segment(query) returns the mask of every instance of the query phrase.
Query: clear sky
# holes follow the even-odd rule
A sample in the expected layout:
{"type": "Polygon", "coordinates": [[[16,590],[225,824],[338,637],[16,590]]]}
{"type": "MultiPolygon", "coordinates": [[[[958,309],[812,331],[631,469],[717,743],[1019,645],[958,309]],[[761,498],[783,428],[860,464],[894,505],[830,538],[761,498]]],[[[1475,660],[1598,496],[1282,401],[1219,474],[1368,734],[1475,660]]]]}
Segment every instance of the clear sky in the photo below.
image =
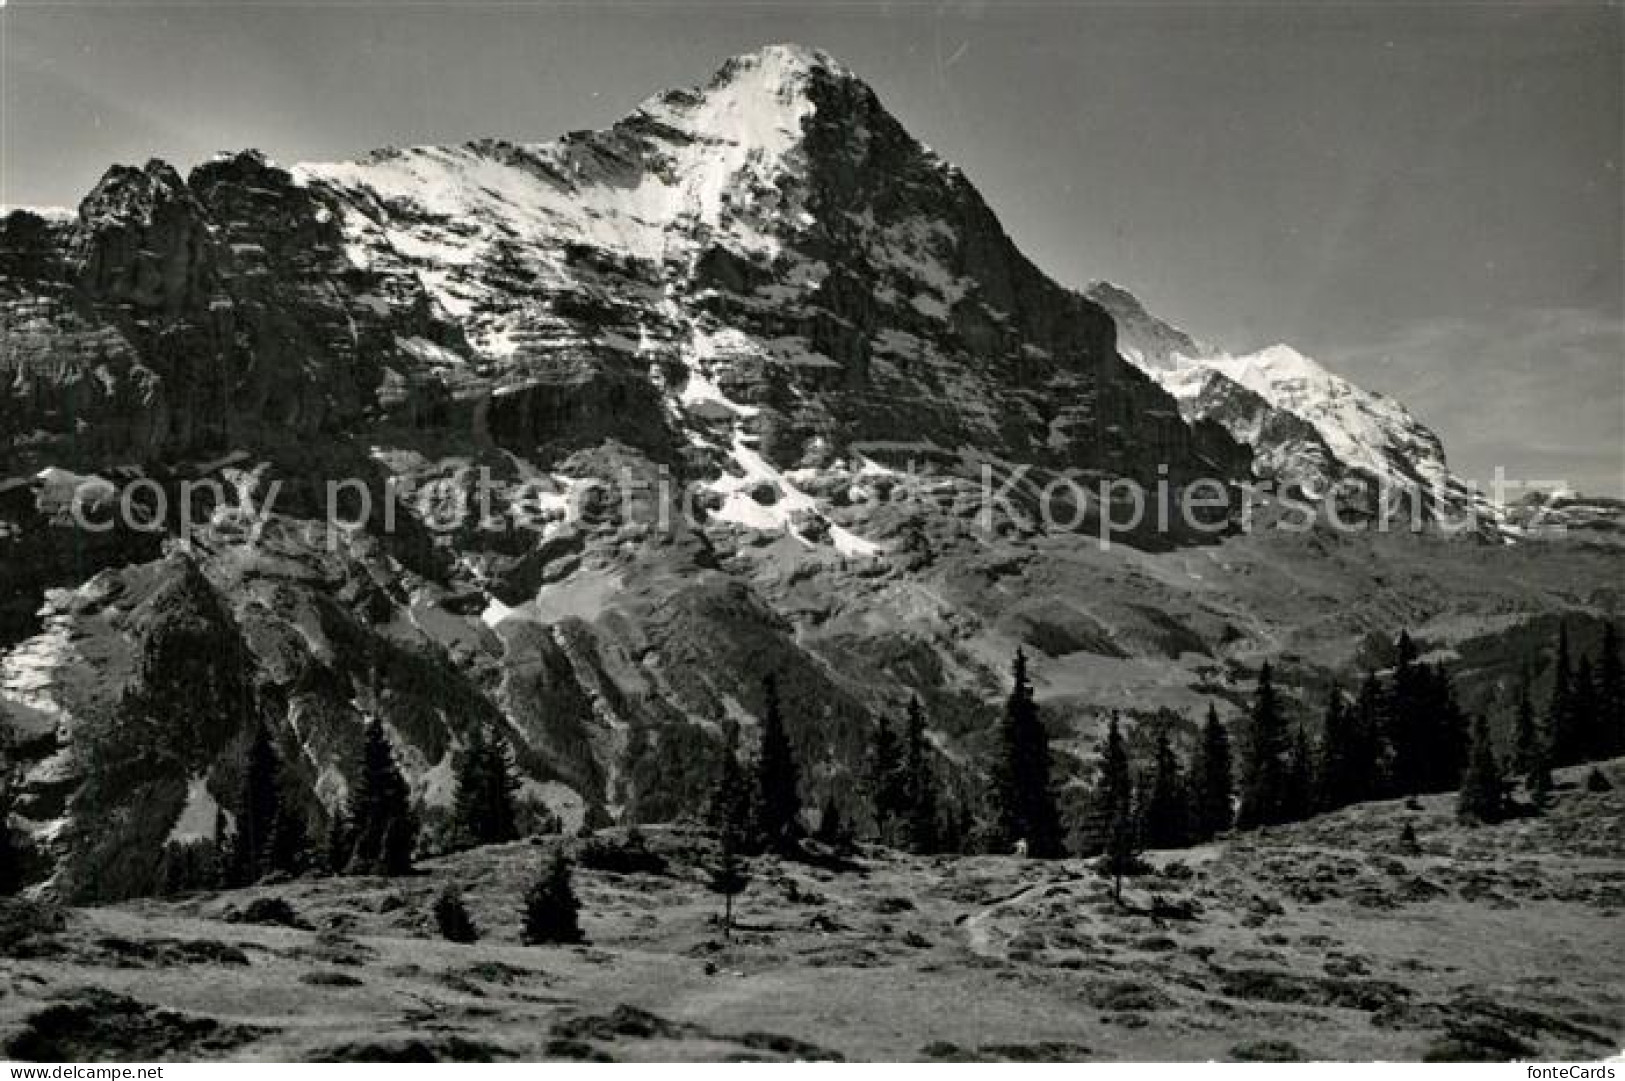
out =
{"type": "Polygon", "coordinates": [[[1625,119],[1625,33],[1619,4],[1075,3],[663,4],[132,2],[0,1],[0,203],[73,205],[110,162],[162,157],[185,167],[217,150],[255,145],[283,162],[348,156],[376,146],[498,136],[525,142],[610,123],[656,89],[701,82],[726,56],[777,40],[824,47],[868,80],[905,125],[971,176],[1029,256],[1065,283],[1111,278],[1196,335],[1240,351],[1284,339],[1366,385],[1398,395],[1439,432],[1458,471],[1484,481],[1497,463],[1528,479],[1564,479],[1586,490],[1625,494],[1625,213],[1621,177],[1625,119]]]}

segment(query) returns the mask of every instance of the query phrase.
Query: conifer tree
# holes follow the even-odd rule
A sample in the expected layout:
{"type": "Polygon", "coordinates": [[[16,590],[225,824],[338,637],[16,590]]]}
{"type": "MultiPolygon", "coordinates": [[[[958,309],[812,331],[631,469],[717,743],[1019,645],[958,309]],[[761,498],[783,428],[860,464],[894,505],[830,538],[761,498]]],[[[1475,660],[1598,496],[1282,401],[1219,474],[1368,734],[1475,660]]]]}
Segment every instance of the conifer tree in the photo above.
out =
{"type": "Polygon", "coordinates": [[[1246,829],[1284,822],[1288,781],[1287,776],[1290,745],[1285,722],[1274,688],[1271,669],[1267,662],[1260,669],[1255,700],[1244,742],[1238,828],[1246,829]]]}
{"type": "Polygon", "coordinates": [[[412,860],[417,840],[417,825],[415,817],[409,811],[405,814],[389,818],[385,827],[380,854],[380,873],[393,876],[409,874],[412,869],[412,860]]]}
{"type": "Polygon", "coordinates": [[[453,837],[459,845],[479,845],[484,829],[485,772],[490,764],[484,724],[475,724],[468,735],[462,753],[457,759],[454,773],[453,812],[453,837]]]}
{"type": "Polygon", "coordinates": [[[1189,840],[1189,805],[1185,778],[1167,730],[1158,732],[1150,782],[1146,796],[1143,820],[1143,839],[1146,847],[1154,849],[1178,848],[1189,840]]]}
{"type": "Polygon", "coordinates": [[[310,842],[308,824],[304,813],[295,800],[290,785],[284,781],[279,784],[278,803],[268,855],[268,861],[271,869],[289,874],[299,874],[308,868],[310,861],[310,842]]]}
{"type": "Polygon", "coordinates": [[[756,810],[756,826],[764,844],[773,849],[782,851],[793,845],[799,836],[801,807],[799,789],[799,771],[781,711],[776,679],[770,674],[764,680],[764,707],[761,725],[761,744],[757,763],[756,810]]]}
{"type": "Polygon", "coordinates": [[[579,923],[579,902],[573,890],[571,863],[560,850],[555,853],[546,867],[532,884],[525,895],[522,913],[521,942],[526,945],[572,944],[584,942],[584,934],[579,923]]]}
{"type": "Polygon", "coordinates": [[[724,897],[722,928],[724,939],[730,939],[734,921],[734,899],[745,890],[749,883],[749,875],[733,835],[725,830],[720,839],[718,864],[710,879],[710,888],[724,897]]]}
{"type": "Polygon", "coordinates": [[[1233,822],[1231,801],[1233,792],[1232,759],[1229,735],[1210,702],[1192,769],[1193,816],[1197,840],[1206,840],[1228,830],[1233,822]]]}
{"type": "Polygon", "coordinates": [[[832,792],[827,798],[822,809],[815,837],[823,843],[838,849],[847,847],[851,841],[851,833],[840,813],[838,805],[832,792]]]}
{"type": "Polygon", "coordinates": [[[1540,745],[1543,740],[1536,721],[1530,695],[1530,680],[1528,666],[1525,665],[1518,685],[1514,724],[1514,749],[1511,766],[1519,775],[1527,777],[1540,755],[1540,745]]]}
{"type": "Polygon", "coordinates": [[[1469,725],[1456,700],[1451,676],[1442,664],[1420,667],[1418,674],[1421,699],[1412,722],[1420,726],[1415,748],[1420,758],[1413,771],[1418,783],[1418,791],[1445,791],[1455,787],[1465,766],[1469,740],[1469,725]]]}
{"type": "Polygon", "coordinates": [[[910,700],[905,728],[904,751],[905,792],[908,809],[907,830],[910,851],[923,854],[938,851],[938,802],[923,711],[917,697],[910,700]]]}
{"type": "Polygon", "coordinates": [[[1610,757],[1625,754],[1625,661],[1621,655],[1621,645],[1616,622],[1610,620],[1604,624],[1598,667],[1598,707],[1601,719],[1600,726],[1605,746],[1604,754],[1610,757]]]}
{"type": "Polygon", "coordinates": [[[1553,667],[1553,681],[1546,713],[1546,728],[1548,737],[1551,763],[1556,766],[1572,765],[1578,760],[1577,733],[1576,729],[1570,653],[1566,625],[1560,623],[1557,651],[1553,667]]]}
{"type": "Polygon", "coordinates": [[[882,843],[893,844],[898,840],[907,811],[908,802],[903,764],[903,752],[893,727],[885,717],[880,717],[873,732],[866,765],[866,783],[870,796],[878,837],[882,843]]]}
{"type": "Polygon", "coordinates": [[[1079,838],[1082,856],[1109,854],[1117,819],[1124,815],[1133,818],[1134,806],[1134,788],[1131,766],[1118,714],[1114,711],[1109,718],[1106,732],[1099,745],[1095,779],[1089,797],[1079,838]]]}
{"type": "Polygon", "coordinates": [[[1026,841],[1029,856],[1053,859],[1061,854],[1059,819],[1051,786],[1051,766],[1047,735],[1041,723],[1028,674],[1025,653],[1018,649],[1013,664],[1013,684],[1000,729],[999,755],[994,764],[991,793],[997,845],[1006,852],[1019,841],[1026,841]]]}
{"type": "Polygon", "coordinates": [[[346,868],[352,873],[398,875],[410,872],[412,853],[416,842],[417,822],[410,805],[408,787],[394,760],[389,741],[380,719],[375,714],[365,728],[360,774],[353,787],[347,814],[351,852],[346,868]]]}
{"type": "Polygon", "coordinates": [[[256,719],[245,760],[241,785],[234,809],[236,829],[232,850],[230,878],[234,885],[250,885],[272,870],[271,850],[281,803],[278,782],[279,762],[264,722],[256,719]]]}
{"type": "MultiPolygon", "coordinates": [[[[166,843],[159,856],[158,895],[169,897],[201,890],[215,890],[225,885],[224,868],[221,857],[222,851],[218,842],[212,838],[199,838],[187,841],[171,841],[166,843]]],[[[223,831],[215,836],[224,836],[223,831]]]]}
{"type": "Polygon", "coordinates": [[[1341,690],[1334,685],[1329,692],[1324,721],[1318,776],[1318,810],[1335,810],[1349,805],[1361,799],[1364,780],[1374,764],[1361,760],[1364,754],[1357,712],[1346,705],[1341,690]]]}
{"type": "Polygon", "coordinates": [[[1504,782],[1494,752],[1488,726],[1482,715],[1474,718],[1472,725],[1472,736],[1466,772],[1462,780],[1458,801],[1458,814],[1464,819],[1493,824],[1501,820],[1505,813],[1504,782]]]}
{"type": "Polygon", "coordinates": [[[1357,801],[1389,797],[1395,794],[1398,788],[1394,770],[1392,745],[1388,742],[1386,722],[1387,718],[1388,696],[1377,673],[1368,671],[1354,703],[1354,727],[1359,739],[1359,762],[1370,764],[1369,772],[1362,778],[1358,788],[1357,801]]]}
{"type": "Polygon", "coordinates": [[[708,816],[710,824],[720,837],[727,838],[736,849],[743,851],[749,846],[752,838],[751,819],[751,795],[739,756],[739,727],[731,723],[727,726],[724,744],[712,788],[708,816]]]}
{"type": "Polygon", "coordinates": [[[1313,815],[1318,797],[1315,785],[1315,749],[1301,724],[1294,726],[1288,747],[1281,813],[1283,821],[1300,821],[1313,815]]]}
{"type": "Polygon", "coordinates": [[[1428,721],[1426,710],[1428,673],[1418,661],[1418,650],[1408,633],[1402,630],[1396,644],[1396,662],[1384,717],[1387,741],[1392,753],[1391,770],[1396,795],[1413,795],[1427,788],[1424,775],[1428,753],[1426,749],[1428,721]]]}
{"type": "Polygon", "coordinates": [[[1515,725],[1515,744],[1513,768],[1523,779],[1532,801],[1539,807],[1546,803],[1552,788],[1547,737],[1538,725],[1530,698],[1529,676],[1526,668],[1519,686],[1515,725]]]}
{"type": "Polygon", "coordinates": [[[11,785],[7,779],[0,777],[0,896],[11,896],[20,890],[23,884],[23,863],[21,850],[13,834],[10,821],[13,799],[11,785]]]}
{"type": "Polygon", "coordinates": [[[953,801],[945,803],[939,822],[939,850],[945,853],[966,854],[971,851],[971,841],[974,830],[974,820],[969,807],[962,801],[953,801]]]}
{"type": "Polygon", "coordinates": [[[514,797],[519,785],[507,743],[499,733],[488,734],[482,722],[474,726],[457,766],[453,807],[454,829],[460,842],[475,845],[500,844],[517,839],[518,833],[514,797]]]}
{"type": "Polygon", "coordinates": [[[1112,878],[1114,899],[1121,902],[1121,879],[1139,868],[1140,832],[1134,805],[1133,777],[1118,717],[1115,711],[1110,717],[1106,737],[1102,743],[1091,816],[1099,834],[1100,868],[1102,873],[1112,878]]]}
{"type": "Polygon", "coordinates": [[[506,737],[498,730],[488,742],[489,767],[486,779],[486,817],[489,827],[487,835],[492,843],[506,843],[519,838],[518,819],[515,797],[521,786],[512,749],[506,737]]]}
{"type": "Polygon", "coordinates": [[[1598,684],[1589,656],[1581,654],[1571,684],[1571,697],[1574,733],[1573,738],[1577,762],[1603,757],[1606,752],[1605,728],[1598,705],[1598,684]]]}
{"type": "Polygon", "coordinates": [[[323,855],[326,870],[332,874],[341,875],[346,872],[354,846],[346,811],[341,807],[331,813],[325,838],[323,855]]]}
{"type": "Polygon", "coordinates": [[[1111,817],[1103,860],[1103,871],[1113,879],[1113,898],[1120,904],[1122,900],[1122,878],[1137,873],[1142,870],[1138,823],[1131,809],[1118,808],[1111,817]]]}
{"type": "Polygon", "coordinates": [[[454,943],[469,944],[479,941],[478,931],[468,911],[462,894],[455,884],[448,884],[437,896],[432,908],[437,928],[442,938],[454,943]]]}

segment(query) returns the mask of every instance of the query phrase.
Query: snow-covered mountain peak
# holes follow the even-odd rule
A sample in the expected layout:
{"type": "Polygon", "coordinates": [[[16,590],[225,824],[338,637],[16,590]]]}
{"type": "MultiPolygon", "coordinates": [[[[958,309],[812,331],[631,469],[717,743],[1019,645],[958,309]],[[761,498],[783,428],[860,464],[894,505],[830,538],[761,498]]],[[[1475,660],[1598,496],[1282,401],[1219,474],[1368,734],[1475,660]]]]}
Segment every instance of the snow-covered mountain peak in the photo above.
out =
{"type": "Polygon", "coordinates": [[[1440,438],[1392,397],[1364,389],[1290,345],[1281,342],[1250,353],[1237,354],[1201,342],[1148,311],[1133,293],[1109,283],[1097,282],[1088,287],[1088,296],[1110,312],[1117,324],[1119,352],[1171,392],[1187,419],[1212,419],[1253,448],[1255,470],[1262,476],[1320,492],[1350,476],[1363,476],[1396,488],[1420,486],[1435,509],[1473,509],[1492,518],[1485,500],[1449,471],[1440,438]]]}
{"type": "Polygon", "coordinates": [[[1085,287],[1085,295],[1111,313],[1117,325],[1119,350],[1128,359],[1146,371],[1176,369],[1191,360],[1219,352],[1216,348],[1197,340],[1183,330],[1149,312],[1139,298],[1125,288],[1105,280],[1096,280],[1085,287]]]}
{"type": "Polygon", "coordinates": [[[456,312],[475,300],[435,286],[441,269],[486,260],[494,247],[568,241],[651,262],[662,262],[696,246],[717,245],[747,254],[774,256],[786,236],[810,224],[798,201],[806,164],[803,146],[807,121],[816,113],[815,84],[824,81],[862,86],[848,70],[820,51],[792,45],[773,45],[729,59],[704,86],[656,94],[605,132],[572,132],[553,141],[518,145],[500,140],[376,151],[356,161],[302,164],[293,171],[300,181],[336,191],[357,213],[346,214],[345,228],[359,266],[401,261],[421,267],[446,310],[456,312]]]}
{"type": "Polygon", "coordinates": [[[1222,352],[1192,360],[1189,366],[1212,366],[1248,388],[1272,398],[1285,398],[1303,406],[1324,398],[1342,396],[1357,388],[1313,359],[1286,344],[1278,343],[1255,352],[1237,356],[1222,352]]]}
{"type": "Polygon", "coordinates": [[[823,50],[794,43],[774,43],[734,56],[724,63],[711,80],[712,87],[734,81],[762,80],[765,85],[796,85],[816,73],[836,78],[855,78],[851,70],[823,50]]]}

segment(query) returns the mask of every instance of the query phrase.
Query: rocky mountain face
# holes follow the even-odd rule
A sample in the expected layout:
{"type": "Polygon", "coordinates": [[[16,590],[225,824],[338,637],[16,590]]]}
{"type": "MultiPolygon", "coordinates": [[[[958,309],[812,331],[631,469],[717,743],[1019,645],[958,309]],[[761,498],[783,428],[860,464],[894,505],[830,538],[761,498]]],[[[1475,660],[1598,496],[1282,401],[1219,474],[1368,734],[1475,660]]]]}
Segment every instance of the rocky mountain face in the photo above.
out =
{"type": "MultiPolygon", "coordinates": [[[[1031,650],[1067,785],[1077,776],[1100,708],[1186,712],[1239,702],[1238,674],[1276,656],[1287,685],[1310,689],[1366,657],[1378,629],[1435,622],[1440,646],[1498,633],[1479,613],[1542,615],[1574,603],[1611,611],[1607,554],[1503,551],[1445,539],[1233,535],[1238,506],[1216,509],[1207,529],[1141,527],[1100,546],[1093,531],[1109,508],[1087,504],[1062,525],[1036,514],[1038,494],[1056,478],[1171,484],[1362,466],[1329,429],[1310,382],[1291,408],[1288,381],[1235,371],[1201,411],[1140,368],[1154,320],[1113,319],[1120,300],[1063,289],[1022,257],[966,177],[911,138],[859,79],[819,52],[776,46],[729,61],[705,87],[660,95],[611,128],[529,146],[495,142],[378,152],[358,161],[279,167],[253,151],[214,159],[183,177],[164,163],[112,168],[71,217],[16,212],[0,220],[0,700],[19,823],[36,838],[44,888],[71,897],[115,897],[153,889],[163,846],[227,831],[243,747],[256,717],[271,729],[317,828],[344,800],[365,717],[383,716],[433,840],[450,803],[453,757],[473,724],[501,725],[527,778],[521,800],[566,820],[668,821],[699,808],[728,723],[754,724],[764,673],[777,673],[811,803],[833,794],[861,821],[857,775],[873,720],[923,699],[950,795],[973,805],[1010,654],[1031,650]],[[1476,560],[1516,562],[1516,590],[1476,560]]],[[[1436,444],[1415,433],[1416,474],[1444,468],[1436,444]]],[[[1486,687],[1511,662],[1483,649],[1486,687]]]]}
{"type": "Polygon", "coordinates": [[[1372,512],[1379,485],[1395,493],[1417,492],[1422,518],[1495,536],[1503,512],[1449,470],[1441,440],[1396,400],[1361,388],[1286,344],[1239,356],[1197,339],[1149,312],[1133,294],[1108,282],[1096,282],[1085,293],[1112,314],[1118,325],[1120,353],[1155,379],[1176,398],[1186,419],[1213,421],[1252,449],[1254,472],[1286,489],[1319,499],[1338,489],[1344,507],[1372,512]]]}

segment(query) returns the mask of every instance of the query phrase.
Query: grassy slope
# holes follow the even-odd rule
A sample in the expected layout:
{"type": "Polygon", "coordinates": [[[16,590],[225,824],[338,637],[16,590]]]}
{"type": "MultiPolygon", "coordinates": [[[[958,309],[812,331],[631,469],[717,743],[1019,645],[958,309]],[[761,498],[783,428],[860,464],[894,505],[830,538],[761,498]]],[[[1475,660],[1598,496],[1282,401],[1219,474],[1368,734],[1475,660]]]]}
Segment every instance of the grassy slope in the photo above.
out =
{"type": "Polygon", "coordinates": [[[577,872],[590,947],[529,949],[516,944],[516,899],[552,838],[438,859],[412,880],[329,879],[68,912],[66,927],[6,947],[0,1029],[6,1038],[49,1030],[56,1047],[91,1056],[293,1059],[349,1054],[654,1059],[842,1055],[850,1059],[912,1059],[927,1056],[1152,1059],[1298,1054],[1319,1058],[1528,1057],[1598,1058],[1625,1042],[1625,986],[1617,963],[1625,896],[1625,762],[1614,762],[1612,793],[1585,793],[1571,770],[1549,816],[1472,830],[1454,823],[1451,796],[1362,807],[1230,843],[1156,856],[1161,872],[1132,882],[1128,901],[1148,906],[1152,893],[1197,903],[1198,919],[1161,921],[1112,906],[1103,883],[1080,861],[1043,864],[998,857],[924,859],[867,849],[861,873],[840,874],[763,859],[740,906],[745,928],[724,946],[713,921],[718,899],[704,890],[704,842],[680,831],[651,831],[651,843],[673,859],[670,877],[577,872]],[[465,889],[486,941],[464,948],[434,939],[428,913],[435,891],[453,879],[465,889]],[[260,894],[284,897],[316,931],[223,922],[222,918],[260,894]],[[82,996],[84,987],[99,987],[178,1015],[82,996]],[[1395,844],[1402,820],[1414,824],[1423,853],[1403,856],[1395,844]],[[46,1005],[80,1000],[90,1008],[40,1018],[46,1005]],[[207,1034],[188,1019],[218,1021],[207,1034]]]}

